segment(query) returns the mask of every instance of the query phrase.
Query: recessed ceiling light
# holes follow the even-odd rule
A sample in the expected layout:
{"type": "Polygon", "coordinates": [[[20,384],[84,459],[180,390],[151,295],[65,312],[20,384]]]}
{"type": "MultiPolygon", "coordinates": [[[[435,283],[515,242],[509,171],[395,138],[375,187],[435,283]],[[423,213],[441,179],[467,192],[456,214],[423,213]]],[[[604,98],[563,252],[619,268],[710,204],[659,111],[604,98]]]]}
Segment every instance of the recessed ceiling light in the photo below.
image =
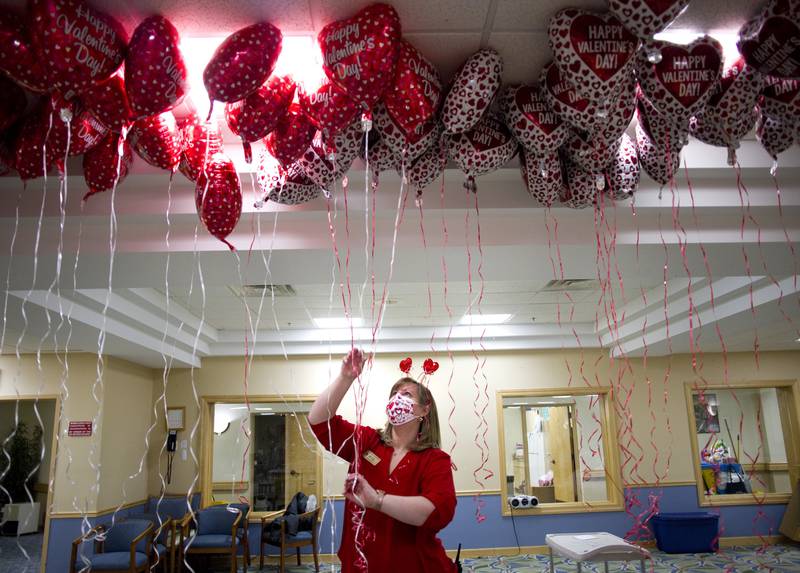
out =
{"type": "Polygon", "coordinates": [[[459,323],[463,325],[482,325],[501,324],[507,321],[511,318],[512,314],[466,314],[460,319],[459,323]]]}
{"type": "Polygon", "coordinates": [[[360,327],[363,325],[363,319],[355,317],[350,318],[346,317],[320,317],[311,319],[318,328],[341,328],[360,327]]]}

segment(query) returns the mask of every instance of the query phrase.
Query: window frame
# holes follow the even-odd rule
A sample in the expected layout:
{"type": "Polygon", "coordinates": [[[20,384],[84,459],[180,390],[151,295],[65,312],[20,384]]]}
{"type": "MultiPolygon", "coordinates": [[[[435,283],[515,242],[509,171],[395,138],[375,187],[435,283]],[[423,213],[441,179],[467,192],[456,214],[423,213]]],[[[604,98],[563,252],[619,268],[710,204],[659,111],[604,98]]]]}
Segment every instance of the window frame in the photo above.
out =
{"type": "Polygon", "coordinates": [[[693,400],[694,393],[701,389],[705,392],[725,390],[754,390],[776,388],[781,420],[790,484],[796,484],[800,476],[800,379],[796,380],[768,380],[740,381],[727,383],[710,383],[699,387],[693,382],[684,382],[684,388],[692,456],[691,461],[695,479],[699,507],[712,507],[769,504],[787,504],[792,496],[791,492],[780,493],[768,492],[761,496],[751,493],[742,493],[719,495],[706,495],[703,479],[699,462],[700,456],[697,442],[696,423],[693,400]]]}
{"type": "MultiPolygon", "coordinates": [[[[201,397],[201,422],[200,426],[201,442],[200,492],[201,507],[205,508],[213,504],[212,495],[214,484],[212,477],[213,465],[214,412],[216,403],[233,404],[244,404],[248,401],[251,405],[274,404],[301,404],[310,406],[316,399],[317,395],[292,395],[289,401],[286,396],[274,395],[248,395],[246,401],[243,395],[210,395],[201,397]]],[[[322,500],[323,486],[323,454],[320,446],[317,442],[316,447],[317,465],[315,494],[318,500],[322,500]]],[[[256,511],[251,509],[248,521],[253,522],[260,522],[262,517],[272,517],[283,513],[283,510],[273,511],[256,511]]]]}
{"type": "Polygon", "coordinates": [[[579,396],[600,395],[600,410],[602,414],[603,433],[602,438],[607,497],[606,501],[592,502],[587,501],[542,503],[535,507],[513,510],[513,515],[538,515],[622,511],[624,507],[621,485],[621,476],[616,418],[610,398],[611,388],[604,386],[596,387],[568,387],[498,390],[496,394],[500,471],[500,494],[501,516],[506,517],[512,516],[512,511],[506,500],[509,495],[507,483],[505,479],[505,461],[506,457],[505,438],[505,424],[503,412],[503,403],[505,398],[543,397],[564,395],[579,396]]]}

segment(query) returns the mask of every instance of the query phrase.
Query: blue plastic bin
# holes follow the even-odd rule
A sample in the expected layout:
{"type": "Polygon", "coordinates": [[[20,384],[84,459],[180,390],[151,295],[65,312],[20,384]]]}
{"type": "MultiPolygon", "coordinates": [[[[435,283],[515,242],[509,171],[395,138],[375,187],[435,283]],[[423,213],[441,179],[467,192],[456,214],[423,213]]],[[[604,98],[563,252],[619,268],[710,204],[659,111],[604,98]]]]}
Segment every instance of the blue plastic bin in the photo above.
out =
{"type": "Polygon", "coordinates": [[[650,521],[656,540],[658,549],[667,553],[700,553],[717,552],[718,546],[719,516],[708,512],[687,512],[685,513],[657,513],[650,521]]]}

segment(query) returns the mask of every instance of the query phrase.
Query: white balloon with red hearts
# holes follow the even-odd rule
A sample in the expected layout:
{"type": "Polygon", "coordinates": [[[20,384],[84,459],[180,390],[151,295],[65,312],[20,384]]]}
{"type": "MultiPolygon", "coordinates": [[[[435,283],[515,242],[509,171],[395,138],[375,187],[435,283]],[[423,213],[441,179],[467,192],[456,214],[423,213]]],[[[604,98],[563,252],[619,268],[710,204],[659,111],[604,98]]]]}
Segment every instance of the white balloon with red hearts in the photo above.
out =
{"type": "Polygon", "coordinates": [[[790,79],[800,79],[800,6],[798,0],[773,0],[768,2],[757,16],[743,25],[740,31],[737,46],[745,61],[763,75],[767,75],[790,79]]]}
{"type": "Polygon", "coordinates": [[[458,134],[445,134],[445,142],[448,155],[468,177],[471,182],[477,176],[491,172],[505,165],[513,156],[517,149],[517,143],[504,123],[494,116],[487,116],[482,120],[470,131],[458,134]]]}
{"type": "Polygon", "coordinates": [[[442,128],[438,122],[433,122],[426,124],[420,128],[420,133],[414,133],[409,136],[405,133],[388,112],[384,104],[378,104],[373,111],[373,124],[380,137],[396,155],[410,163],[423,154],[440,136],[442,128]]]}
{"type": "Polygon", "coordinates": [[[609,10],[625,23],[627,28],[641,38],[648,39],[666,28],[686,9],[691,0],[608,0],[609,10]]]}
{"type": "Polygon", "coordinates": [[[573,132],[571,138],[563,148],[571,161],[577,164],[583,169],[590,172],[603,171],[614,159],[619,143],[619,139],[614,141],[609,142],[599,138],[593,138],[583,133],[573,132]]]}
{"type": "Polygon", "coordinates": [[[298,159],[296,163],[310,180],[316,185],[318,189],[328,195],[337,177],[336,165],[327,158],[324,150],[316,141],[310,145],[302,156],[298,159]]]}
{"type": "Polygon", "coordinates": [[[659,113],[642,94],[641,90],[637,88],[636,107],[636,113],[637,121],[654,144],[663,148],[681,148],[688,142],[688,124],[684,127],[667,116],[659,113]]]}
{"type": "Polygon", "coordinates": [[[543,155],[536,155],[523,148],[520,154],[520,167],[523,181],[529,194],[540,206],[550,207],[556,202],[563,191],[564,181],[561,160],[557,151],[552,151],[543,155]]]}
{"type": "Polygon", "coordinates": [[[656,145],[642,128],[641,125],[636,125],[636,150],[642,168],[649,177],[661,185],[668,184],[680,167],[680,155],[681,147],[677,147],[666,149],[656,145]]]}
{"type": "MultiPolygon", "coordinates": [[[[405,173],[408,183],[412,190],[415,190],[418,196],[442,174],[445,168],[446,162],[445,150],[441,146],[439,141],[438,141],[412,163],[410,167],[406,169],[405,173]]],[[[400,173],[402,176],[402,169],[400,173]]]]}
{"type": "Polygon", "coordinates": [[[264,200],[283,205],[293,206],[306,203],[320,196],[321,190],[315,183],[308,178],[300,165],[296,162],[284,170],[274,158],[266,152],[262,152],[258,167],[257,178],[260,191],[264,200]]]}
{"type": "Polygon", "coordinates": [[[682,126],[688,124],[689,118],[700,113],[714,93],[714,89],[720,80],[723,62],[722,48],[719,42],[709,36],[703,36],[686,45],[682,45],[661,41],[656,41],[640,50],[637,56],[637,74],[642,93],[658,112],[672,119],[682,126]],[[655,64],[648,59],[648,52],[651,48],[661,52],[661,60],[655,64]]]}
{"type": "Polygon", "coordinates": [[[627,82],[629,76],[633,69],[634,59],[639,43],[638,38],[626,28],[616,16],[610,13],[593,12],[571,8],[558,11],[551,19],[548,28],[549,43],[556,62],[563,74],[568,77],[578,93],[584,97],[599,104],[608,100],[612,101],[627,82]]]}
{"type": "Polygon", "coordinates": [[[366,135],[367,139],[367,143],[366,148],[362,147],[361,152],[362,158],[367,165],[373,177],[377,180],[382,172],[390,170],[396,170],[402,166],[402,160],[379,134],[377,130],[373,129],[366,135]]]}
{"type": "Polygon", "coordinates": [[[786,122],[800,124],[800,80],[779,78],[772,76],[765,76],[764,84],[759,102],[762,112],[771,117],[786,122]]]}
{"type": "Polygon", "coordinates": [[[756,129],[756,138],[767,153],[775,160],[777,160],[778,155],[789,149],[795,141],[795,135],[793,125],[771,117],[761,113],[758,118],[756,129]]]}
{"type": "Polygon", "coordinates": [[[457,73],[445,98],[441,114],[441,120],[447,133],[453,134],[462,133],[475,127],[488,110],[501,85],[503,69],[503,60],[499,53],[489,47],[480,50],[468,58],[457,73]]]}
{"type": "Polygon", "coordinates": [[[554,151],[564,144],[569,136],[569,127],[550,106],[542,92],[542,87],[536,83],[527,85],[509,86],[503,91],[500,101],[506,124],[519,143],[529,152],[535,154],[545,154],[554,151]]]}
{"type": "Polygon", "coordinates": [[[560,202],[569,208],[580,209],[589,207],[597,203],[599,195],[606,188],[605,177],[602,172],[591,173],[583,169],[578,165],[567,159],[565,162],[565,168],[567,183],[562,189],[560,197],[560,202]]]}
{"type": "Polygon", "coordinates": [[[606,173],[608,188],[607,193],[615,200],[625,200],[631,198],[638,188],[640,180],[640,164],[635,144],[628,134],[623,134],[614,159],[607,168],[606,173]]]}
{"type": "Polygon", "coordinates": [[[599,105],[580,95],[567,77],[554,62],[550,62],[543,69],[539,77],[539,82],[542,86],[545,99],[550,106],[565,122],[578,129],[592,133],[604,123],[603,110],[599,105]]]}

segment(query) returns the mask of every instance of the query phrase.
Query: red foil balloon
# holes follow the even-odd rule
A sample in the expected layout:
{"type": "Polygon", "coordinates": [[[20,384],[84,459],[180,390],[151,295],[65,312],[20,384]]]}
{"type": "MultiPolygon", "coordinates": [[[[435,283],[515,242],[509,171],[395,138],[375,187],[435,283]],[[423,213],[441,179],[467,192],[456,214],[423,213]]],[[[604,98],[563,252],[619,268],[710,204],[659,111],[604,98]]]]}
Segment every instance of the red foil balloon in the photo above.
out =
{"type": "Polygon", "coordinates": [[[353,100],[340,88],[335,84],[326,81],[314,94],[301,93],[299,98],[302,111],[313,125],[322,132],[324,137],[334,136],[351,124],[353,119],[359,115],[360,109],[358,104],[353,100]]]}
{"type": "Polygon", "coordinates": [[[282,34],[278,28],[267,22],[261,22],[241,29],[226,38],[218,48],[204,70],[203,80],[210,99],[225,102],[233,102],[241,100],[257,90],[271,75],[281,51],[282,43],[282,34]]]}
{"type": "Polygon", "coordinates": [[[387,111],[393,120],[408,137],[418,139],[438,110],[442,97],[442,83],[437,69],[408,41],[402,40],[400,47],[400,52],[392,87],[388,90],[383,99],[387,111]]]}
{"type": "Polygon", "coordinates": [[[273,158],[265,153],[259,165],[257,180],[264,200],[291,206],[306,203],[320,196],[321,188],[308,178],[299,163],[294,163],[284,171],[273,158]]]}
{"type": "Polygon", "coordinates": [[[81,99],[92,114],[109,129],[118,133],[132,121],[132,113],[129,103],[122,74],[118,73],[113,75],[108,79],[91,87],[83,93],[81,99]]]}
{"type": "Polygon", "coordinates": [[[0,73],[0,131],[7,130],[17,119],[21,117],[27,105],[27,99],[24,90],[8,77],[0,73]]]}
{"type": "Polygon", "coordinates": [[[216,124],[196,123],[190,122],[183,128],[182,133],[183,148],[179,164],[179,171],[192,181],[197,181],[204,169],[205,164],[210,157],[221,151],[223,146],[222,138],[219,128],[216,124]]]}
{"type": "Polygon", "coordinates": [[[133,32],[125,61],[125,84],[129,101],[135,120],[159,114],[175,107],[183,98],[187,89],[187,69],[179,48],[180,40],[179,33],[169,20],[159,14],[144,19],[133,32]]]}
{"type": "Polygon", "coordinates": [[[303,113],[298,104],[292,104],[288,112],[273,131],[264,140],[265,146],[272,156],[276,158],[285,169],[301,157],[312,142],[316,130],[303,113]]]}
{"type": "Polygon", "coordinates": [[[466,133],[445,135],[448,155],[461,169],[468,176],[467,183],[468,188],[474,191],[474,177],[496,170],[508,162],[513,156],[517,149],[517,142],[503,123],[493,116],[487,116],[474,128],[466,133]]]}
{"type": "Polygon", "coordinates": [[[641,38],[649,39],[655,34],[665,29],[686,9],[690,0],[608,0],[609,10],[625,23],[625,27],[641,38]]]}
{"type": "Polygon", "coordinates": [[[318,34],[318,41],[323,57],[323,68],[330,81],[338,85],[352,99],[361,106],[363,111],[369,110],[391,86],[398,57],[401,34],[401,26],[399,17],[392,6],[378,3],[366,7],[350,18],[334,22],[324,27],[318,34]]]}
{"type": "Polygon", "coordinates": [[[551,18],[548,29],[549,40],[555,61],[563,74],[567,76],[577,92],[586,98],[601,105],[606,100],[615,100],[621,90],[626,86],[633,71],[634,58],[639,42],[638,38],[633,34],[611,13],[598,13],[569,8],[558,12],[551,18]]]}
{"type": "Polygon", "coordinates": [[[182,139],[173,114],[169,111],[158,115],[136,121],[132,126],[128,136],[129,142],[137,154],[149,164],[159,168],[174,171],[180,162],[182,146],[182,139]]]}
{"type": "Polygon", "coordinates": [[[508,86],[504,91],[501,101],[506,124],[519,143],[532,154],[543,155],[554,151],[566,142],[569,135],[569,128],[549,105],[543,95],[539,85],[508,86]]]}
{"type": "Polygon", "coordinates": [[[201,174],[197,181],[195,189],[195,198],[198,214],[205,227],[210,233],[228,246],[231,250],[235,250],[234,246],[226,240],[238,222],[242,211],[242,195],[239,178],[232,161],[222,153],[216,153],[209,159],[205,172],[201,174]]]}
{"type": "Polygon", "coordinates": [[[61,171],[66,155],[73,156],[82,155],[100,143],[107,135],[108,129],[101,123],[76,99],[68,100],[59,94],[54,93],[50,99],[49,106],[41,117],[45,131],[49,125],[49,133],[47,139],[47,148],[48,162],[55,162],[61,171]]]}
{"type": "Polygon", "coordinates": [[[252,162],[252,152],[249,144],[263,138],[277,127],[278,122],[285,116],[293,100],[296,88],[295,82],[289,77],[272,76],[266,83],[244,99],[225,106],[225,118],[230,129],[242,139],[247,163],[252,162]]]}
{"type": "Polygon", "coordinates": [[[45,164],[45,141],[48,135],[49,115],[49,105],[42,105],[33,113],[24,119],[14,147],[14,165],[21,179],[25,181],[43,176],[49,169],[52,164],[52,156],[48,153],[48,160],[45,164]]]}
{"type": "Polygon", "coordinates": [[[524,149],[520,154],[520,164],[523,181],[529,194],[540,205],[546,207],[552,206],[563,192],[564,183],[561,162],[557,151],[551,151],[542,156],[538,156],[524,149]]]}
{"type": "Polygon", "coordinates": [[[0,13],[0,71],[4,72],[17,83],[29,90],[38,93],[45,93],[51,89],[42,62],[36,54],[29,39],[23,19],[5,8],[0,13]]]}
{"type": "Polygon", "coordinates": [[[40,61],[44,63],[45,70],[52,87],[66,93],[72,90],[79,93],[111,76],[123,62],[128,38],[122,26],[112,17],[91,7],[81,0],[30,0],[29,7],[32,42],[40,61]]]}
{"type": "Polygon", "coordinates": [[[503,63],[501,56],[493,49],[487,48],[479,51],[471,56],[462,66],[451,83],[451,87],[444,101],[441,118],[446,132],[452,134],[465,132],[476,126],[488,109],[499,89],[502,81],[503,63]]]}
{"type": "Polygon", "coordinates": [[[644,95],[657,111],[665,116],[672,117],[673,121],[682,125],[688,122],[689,117],[699,114],[714,93],[715,87],[720,80],[723,62],[721,45],[711,37],[705,35],[686,46],[657,41],[650,46],[661,53],[661,60],[657,63],[649,62],[646,50],[640,50],[637,59],[637,72],[640,86],[644,95]]]}
{"type": "Polygon", "coordinates": [[[784,122],[800,124],[800,80],[776,78],[771,76],[766,76],[760,103],[761,111],[769,116],[784,122]]]}
{"type": "Polygon", "coordinates": [[[373,120],[375,128],[379,134],[381,139],[385,141],[394,154],[410,163],[423,154],[434,142],[439,140],[442,129],[440,124],[433,122],[427,124],[418,132],[412,132],[411,137],[407,137],[406,133],[394,120],[383,104],[379,104],[373,112],[373,120]]]}
{"type": "Polygon", "coordinates": [[[83,198],[85,200],[92,195],[113,189],[115,185],[119,185],[126,177],[133,159],[133,155],[130,147],[126,141],[118,134],[110,132],[102,141],[83,156],[83,164],[84,178],[89,190],[83,198]]]}

